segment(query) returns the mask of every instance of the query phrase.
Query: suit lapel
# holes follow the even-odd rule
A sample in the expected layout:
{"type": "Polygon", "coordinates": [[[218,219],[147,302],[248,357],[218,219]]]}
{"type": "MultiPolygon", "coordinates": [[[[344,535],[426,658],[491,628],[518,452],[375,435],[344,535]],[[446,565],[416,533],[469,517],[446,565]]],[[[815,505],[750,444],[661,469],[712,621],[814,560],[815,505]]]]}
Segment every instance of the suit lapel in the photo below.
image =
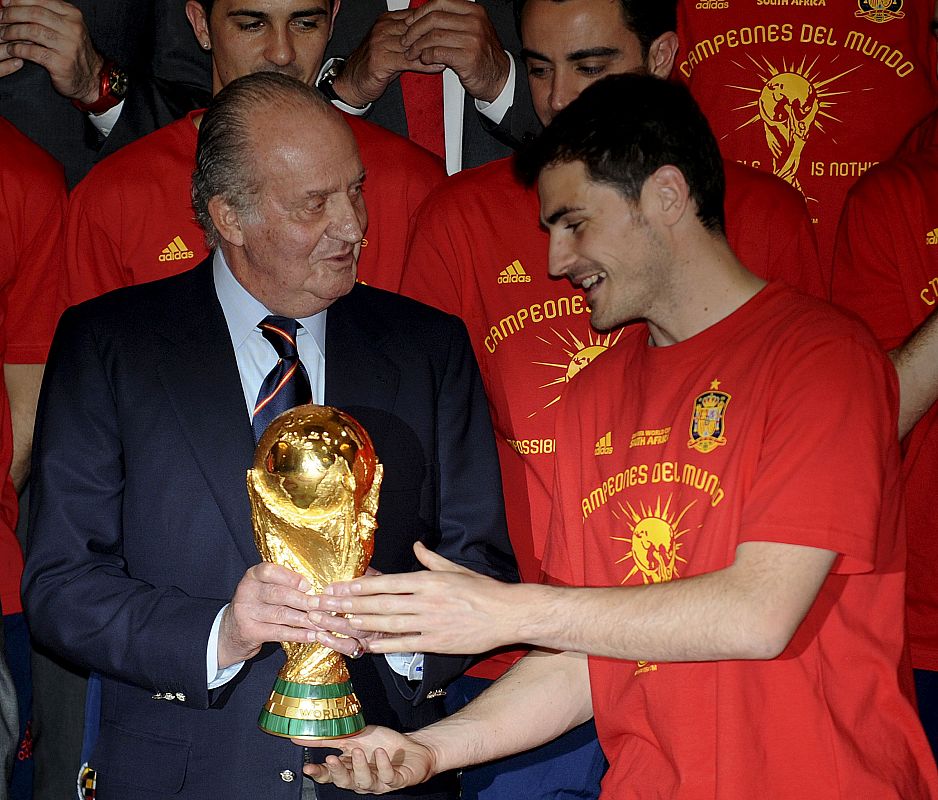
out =
{"type": "Polygon", "coordinates": [[[173,318],[163,328],[165,350],[157,368],[180,426],[191,447],[194,458],[246,563],[250,565],[259,561],[251,530],[251,516],[245,481],[246,471],[253,462],[254,443],[236,361],[227,326],[215,292],[210,257],[191,273],[191,291],[185,293],[176,307],[166,311],[173,318]]]}
{"type": "MultiPolygon", "coordinates": [[[[397,397],[400,375],[399,367],[389,359],[382,348],[387,335],[368,308],[367,295],[370,290],[357,285],[352,292],[334,303],[329,309],[327,316],[325,403],[347,410],[355,417],[355,407],[389,412],[393,410],[397,397]]],[[[381,440],[388,414],[383,414],[367,425],[372,440],[381,440]]]]}

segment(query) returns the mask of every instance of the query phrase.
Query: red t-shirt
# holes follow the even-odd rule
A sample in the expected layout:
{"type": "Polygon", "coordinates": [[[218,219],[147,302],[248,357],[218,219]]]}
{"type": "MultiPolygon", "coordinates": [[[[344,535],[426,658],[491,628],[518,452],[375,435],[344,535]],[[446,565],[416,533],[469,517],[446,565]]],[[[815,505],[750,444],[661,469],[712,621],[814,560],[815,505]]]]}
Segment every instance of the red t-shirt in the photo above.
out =
{"type": "MultiPolygon", "coordinates": [[[[66,198],[63,170],[57,162],[5,120],[0,119],[0,364],[44,364],[62,303],[62,280],[64,269],[62,248],[66,198]]],[[[19,503],[9,473],[13,452],[12,426],[6,384],[0,381],[0,520],[0,597],[5,615],[22,611],[19,588],[22,571],[22,554],[15,533],[19,503]]]]}
{"type": "MultiPolygon", "coordinates": [[[[73,304],[119,287],[162,278],[189,269],[209,254],[191,206],[190,186],[198,133],[192,119],[204,112],[197,111],[117,151],[95,167],[73,191],[70,199],[66,251],[68,267],[68,299],[73,304]]],[[[442,163],[427,151],[380,127],[351,116],[344,116],[357,140],[366,175],[364,194],[370,220],[358,265],[359,280],[378,287],[396,289],[399,284],[409,218],[428,192],[446,176],[442,163]]]]}
{"type": "Polygon", "coordinates": [[[603,782],[603,798],[846,798],[922,798],[938,796],[938,774],[918,718],[898,679],[904,644],[902,619],[905,551],[901,528],[898,445],[895,435],[898,387],[894,372],[866,329],[821,303],[773,283],[734,313],[691,339],[668,347],[652,348],[641,328],[573,382],[559,405],[554,510],[544,569],[553,581],[576,586],[638,586],[713,572],[732,564],[738,544],[756,540],[828,549],[840,554],[809,612],[782,655],[769,661],[659,662],[589,658],[595,722],[611,767],[603,782]]]}
{"type": "Polygon", "coordinates": [[[673,74],[686,81],[710,121],[725,156],[777,174],[803,192],[817,226],[821,262],[828,277],[835,230],[845,194],[857,177],[873,164],[890,157],[911,127],[935,106],[935,46],[929,32],[933,3],[896,0],[689,0],[678,5],[678,29],[681,45],[673,74]]]}
{"type": "MultiPolygon", "coordinates": [[[[857,313],[870,326],[885,351],[899,346],[938,305],[938,136],[934,136],[930,148],[904,155],[870,170],[851,190],[844,209],[835,248],[833,283],[834,301],[857,313]]],[[[927,412],[903,442],[905,494],[909,537],[908,585],[907,593],[913,666],[938,671],[938,517],[933,499],[938,482],[938,405],[927,412]]]]}
{"type": "MultiPolygon", "coordinates": [[[[539,204],[536,189],[525,188],[514,176],[511,159],[504,159],[454,175],[432,193],[415,215],[401,292],[461,317],[467,326],[489,400],[499,452],[510,535],[523,581],[537,581],[541,573],[541,562],[548,525],[553,467],[555,406],[567,382],[589,362],[617,342],[622,332],[598,333],[592,329],[582,292],[576,291],[567,280],[552,280],[547,273],[548,235],[539,225],[539,204]]],[[[801,197],[777,179],[731,164],[727,172],[727,212],[730,243],[749,267],[764,277],[789,281],[808,291],[821,292],[812,232],[801,197]],[[735,224],[743,207],[748,209],[748,225],[735,224]]]]}

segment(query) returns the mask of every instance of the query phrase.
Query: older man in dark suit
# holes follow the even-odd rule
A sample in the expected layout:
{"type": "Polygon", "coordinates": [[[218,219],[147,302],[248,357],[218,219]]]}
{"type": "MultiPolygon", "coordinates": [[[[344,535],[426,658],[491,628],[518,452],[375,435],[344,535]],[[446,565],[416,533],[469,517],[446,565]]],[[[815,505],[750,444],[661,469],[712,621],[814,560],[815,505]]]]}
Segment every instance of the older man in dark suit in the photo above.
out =
{"type": "MultiPolygon", "coordinates": [[[[36,637],[102,675],[101,731],[94,754],[100,798],[301,798],[302,750],[256,729],[256,719],[284,659],[276,641],[334,640],[312,623],[303,579],[284,569],[256,562],[244,476],[253,459],[252,412],[265,379],[282,358],[301,360],[313,399],[351,412],[369,431],[385,468],[373,565],[384,572],[417,568],[411,545],[418,540],[475,570],[513,578],[515,570],[506,536],[494,443],[481,383],[465,330],[456,319],[394,295],[354,283],[366,212],[360,195],[363,172],[353,137],[339,114],[307,86],[286,76],[262,73],[236,80],[220,93],[202,121],[195,189],[197,213],[218,246],[210,259],[183,275],[105,295],[65,312],[50,361],[36,436],[33,529],[24,584],[28,617],[36,637]],[[271,315],[294,332],[295,352],[279,354],[257,327],[271,315]]],[[[428,656],[423,664],[367,657],[351,662],[352,679],[369,720],[391,719],[410,729],[438,716],[442,689],[465,662],[428,656]]],[[[418,796],[443,799],[455,796],[452,775],[418,796]]]]}

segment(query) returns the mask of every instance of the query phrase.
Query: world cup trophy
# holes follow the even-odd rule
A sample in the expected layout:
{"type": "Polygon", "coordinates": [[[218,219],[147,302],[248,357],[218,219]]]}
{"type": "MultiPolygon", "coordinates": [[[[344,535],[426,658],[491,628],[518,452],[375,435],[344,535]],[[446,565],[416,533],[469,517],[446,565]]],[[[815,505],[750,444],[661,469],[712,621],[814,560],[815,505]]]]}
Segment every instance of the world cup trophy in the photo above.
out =
{"type": "MultiPolygon", "coordinates": [[[[253,468],[247,472],[247,486],[251,502],[255,542],[262,559],[282,565],[305,577],[318,594],[332,582],[361,577],[372,557],[379,491],[383,473],[368,434],[354,418],[329,406],[303,405],[284,412],[272,421],[256,446],[253,468]]],[[[258,722],[261,729],[282,737],[337,738],[357,733],[365,725],[359,702],[353,690],[343,655],[319,643],[281,643],[288,657],[258,722]]]]}

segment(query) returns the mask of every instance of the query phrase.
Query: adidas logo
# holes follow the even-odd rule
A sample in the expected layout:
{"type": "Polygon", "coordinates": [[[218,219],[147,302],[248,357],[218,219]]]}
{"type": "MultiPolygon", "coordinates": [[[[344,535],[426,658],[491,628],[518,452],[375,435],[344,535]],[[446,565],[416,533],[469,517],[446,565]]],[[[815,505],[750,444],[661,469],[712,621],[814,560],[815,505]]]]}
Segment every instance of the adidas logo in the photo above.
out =
{"type": "Polygon", "coordinates": [[[594,455],[598,456],[603,455],[609,455],[613,453],[613,449],[611,435],[611,431],[608,432],[597,441],[594,448],[594,455]]]}
{"type": "Polygon", "coordinates": [[[938,245],[938,228],[936,228],[926,234],[926,244],[931,246],[938,245]]]}
{"type": "Polygon", "coordinates": [[[176,236],[162,251],[158,260],[164,262],[191,259],[195,257],[194,253],[183,241],[180,236],[176,236]]]}
{"type": "Polygon", "coordinates": [[[532,279],[528,276],[519,260],[514,260],[511,264],[499,273],[498,280],[498,284],[526,283],[530,283],[532,279]]]}

